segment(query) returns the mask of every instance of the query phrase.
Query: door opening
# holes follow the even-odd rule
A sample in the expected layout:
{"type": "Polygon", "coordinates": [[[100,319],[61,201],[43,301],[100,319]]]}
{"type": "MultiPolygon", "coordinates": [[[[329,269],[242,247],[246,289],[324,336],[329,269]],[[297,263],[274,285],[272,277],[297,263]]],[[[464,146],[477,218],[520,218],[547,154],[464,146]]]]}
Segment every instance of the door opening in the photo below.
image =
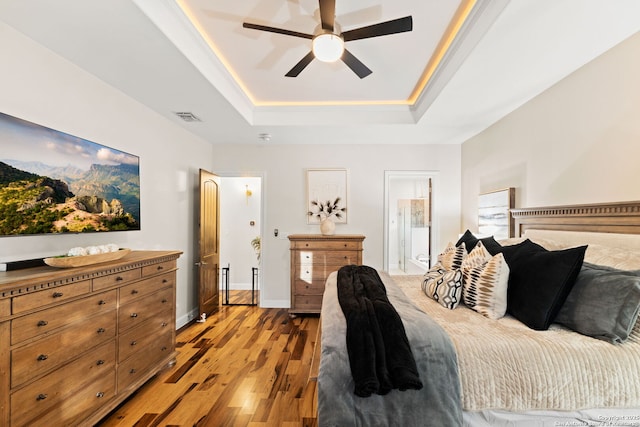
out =
{"type": "Polygon", "coordinates": [[[432,254],[431,247],[433,225],[432,216],[432,182],[433,172],[421,171],[385,171],[384,254],[384,270],[391,274],[400,275],[423,274],[432,266],[431,258],[432,254]]]}
{"type": "Polygon", "coordinates": [[[220,215],[221,231],[221,244],[220,254],[221,276],[220,286],[221,294],[221,304],[226,305],[259,305],[260,289],[262,246],[262,177],[255,174],[251,176],[233,176],[228,174],[221,177],[221,211],[220,215]]]}

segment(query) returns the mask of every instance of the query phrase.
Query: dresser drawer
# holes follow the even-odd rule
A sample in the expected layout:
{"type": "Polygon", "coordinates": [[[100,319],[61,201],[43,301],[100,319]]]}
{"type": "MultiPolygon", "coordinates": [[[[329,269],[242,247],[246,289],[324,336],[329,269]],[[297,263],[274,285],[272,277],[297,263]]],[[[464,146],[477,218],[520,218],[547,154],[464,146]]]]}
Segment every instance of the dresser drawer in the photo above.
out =
{"type": "Polygon", "coordinates": [[[141,276],[141,269],[137,268],[138,269],[134,269],[108,275],[93,279],[93,290],[95,291],[104,289],[116,286],[122,285],[128,282],[139,279],[141,276]]]}
{"type": "Polygon", "coordinates": [[[295,295],[294,298],[295,309],[301,311],[316,312],[320,312],[322,304],[323,295],[295,295]]]}
{"type": "Polygon", "coordinates": [[[156,336],[152,344],[139,350],[123,362],[118,365],[118,372],[117,376],[118,392],[121,392],[128,387],[145,376],[151,368],[155,367],[159,361],[170,356],[173,352],[173,336],[170,330],[160,336],[156,336]]]}
{"type": "Polygon", "coordinates": [[[78,390],[73,394],[68,396],[60,405],[52,408],[50,410],[40,414],[38,418],[27,424],[29,426],[83,426],[90,425],[83,421],[90,415],[102,407],[116,395],[115,385],[116,381],[114,374],[108,374],[104,376],[95,378],[95,381],[78,390]]]}
{"type": "Polygon", "coordinates": [[[317,279],[314,281],[310,282],[302,280],[295,280],[293,286],[293,293],[296,295],[319,295],[323,294],[325,287],[325,279],[317,279]]]}
{"type": "Polygon", "coordinates": [[[11,343],[15,345],[25,340],[39,336],[52,333],[55,329],[80,321],[97,314],[112,311],[116,309],[116,290],[113,290],[68,303],[15,319],[11,323],[11,343]]]}
{"type": "Polygon", "coordinates": [[[120,363],[138,351],[142,351],[156,341],[157,337],[171,328],[173,323],[172,310],[166,310],[160,313],[155,316],[147,320],[142,324],[124,333],[119,336],[118,351],[118,359],[120,363]]]}
{"type": "Polygon", "coordinates": [[[17,296],[12,299],[12,308],[13,314],[17,314],[51,305],[65,302],[71,298],[83,295],[89,293],[91,284],[89,280],[76,282],[72,284],[60,286],[21,296],[17,296]]]}
{"type": "Polygon", "coordinates": [[[325,240],[317,241],[309,240],[311,241],[294,241],[290,244],[292,249],[298,249],[303,250],[307,249],[314,250],[312,249],[325,250],[358,250],[362,248],[362,243],[359,241],[329,241],[325,240]]]}
{"type": "Polygon", "coordinates": [[[137,325],[141,324],[148,319],[155,317],[160,313],[168,310],[172,310],[174,305],[174,297],[173,288],[166,288],[142,298],[137,299],[120,306],[118,317],[119,325],[119,331],[121,332],[137,325]]]}
{"type": "Polygon", "coordinates": [[[12,363],[11,370],[11,386],[14,388],[73,359],[84,352],[93,347],[114,338],[116,333],[116,310],[83,320],[70,327],[61,330],[57,333],[48,336],[28,345],[11,350],[12,363]]]}
{"type": "Polygon", "coordinates": [[[120,305],[126,304],[128,302],[138,298],[144,297],[162,288],[175,285],[175,272],[171,272],[136,282],[132,284],[124,286],[120,288],[119,301],[120,305]]]}
{"type": "Polygon", "coordinates": [[[354,264],[359,261],[360,255],[358,251],[299,251],[298,256],[297,264],[306,266],[317,265],[325,265],[327,264],[343,266],[342,265],[354,264]]]}
{"type": "MultiPolygon", "coordinates": [[[[29,425],[36,420],[40,420],[42,416],[56,406],[80,392],[85,388],[90,387],[101,377],[111,376],[111,383],[115,383],[115,357],[116,351],[115,339],[91,351],[77,360],[69,363],[60,369],[51,373],[21,389],[11,394],[12,420],[12,425],[29,425]]],[[[111,384],[111,389],[115,388],[111,384]]]]}
{"type": "Polygon", "coordinates": [[[146,277],[161,273],[173,271],[177,268],[177,262],[174,260],[170,261],[159,263],[150,265],[142,267],[142,277],[146,277]]]}
{"type": "Polygon", "coordinates": [[[303,265],[295,266],[293,273],[293,280],[306,282],[310,283],[314,282],[318,282],[324,285],[324,283],[329,274],[340,269],[344,265],[331,264],[327,265],[323,264],[316,264],[311,266],[303,265]]]}

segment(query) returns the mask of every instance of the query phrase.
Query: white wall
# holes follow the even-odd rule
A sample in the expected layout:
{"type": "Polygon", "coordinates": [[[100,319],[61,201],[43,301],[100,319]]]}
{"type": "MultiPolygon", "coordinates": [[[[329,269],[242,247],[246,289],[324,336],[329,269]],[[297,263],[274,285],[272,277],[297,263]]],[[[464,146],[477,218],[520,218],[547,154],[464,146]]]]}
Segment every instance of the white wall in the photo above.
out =
{"type": "Polygon", "coordinates": [[[306,224],[305,177],[305,168],[345,168],[349,169],[348,224],[336,224],[336,234],[362,234],[366,236],[364,243],[363,262],[376,268],[383,268],[384,170],[420,170],[437,172],[434,180],[433,207],[439,226],[434,232],[435,248],[443,248],[449,240],[458,238],[460,219],[460,145],[280,145],[268,143],[252,145],[239,145],[227,144],[214,146],[214,164],[212,172],[223,174],[259,171],[264,174],[263,193],[265,212],[263,228],[261,302],[263,306],[288,307],[290,299],[289,290],[289,242],[286,235],[298,233],[319,233],[319,226],[306,224]],[[280,232],[279,237],[274,237],[273,231],[276,227],[280,232]]]}
{"type": "Polygon", "coordinates": [[[528,207],[633,200],[640,200],[638,161],[640,153],[640,32],[594,60],[480,134],[462,145],[462,230],[477,228],[477,198],[480,193],[507,187],[516,187],[516,207],[528,207]]]}
{"type": "Polygon", "coordinates": [[[184,130],[39,45],[0,22],[0,50],[2,61],[0,68],[0,111],[13,116],[140,156],[141,188],[141,231],[71,235],[25,236],[0,238],[0,260],[21,259],[65,253],[71,247],[112,242],[131,249],[178,250],[185,252],[178,262],[177,316],[179,325],[186,323],[191,310],[197,305],[195,288],[194,261],[195,206],[198,168],[211,169],[212,146],[184,130]]]}
{"type": "MultiPolygon", "coordinates": [[[[254,172],[263,173],[264,208],[261,298],[263,306],[289,307],[289,257],[287,233],[318,233],[318,226],[306,225],[304,168],[344,167],[349,169],[349,224],[337,226],[337,233],[360,233],[366,235],[364,246],[364,262],[377,268],[383,268],[383,194],[385,170],[422,170],[438,172],[434,181],[434,210],[440,226],[434,232],[435,247],[441,247],[460,231],[460,146],[411,144],[407,145],[238,145],[232,144],[212,145],[194,136],[0,22],[0,51],[4,59],[0,68],[0,111],[45,126],[141,156],[141,231],[104,234],[0,238],[0,260],[27,258],[65,253],[70,247],[111,242],[134,249],[175,249],[185,252],[179,260],[177,305],[178,327],[187,322],[197,306],[195,256],[197,252],[194,236],[196,231],[197,181],[198,167],[226,175],[254,172]],[[272,236],[275,227],[281,231],[279,239],[272,236]]],[[[398,126],[398,138],[402,136],[403,126],[398,126]]]]}

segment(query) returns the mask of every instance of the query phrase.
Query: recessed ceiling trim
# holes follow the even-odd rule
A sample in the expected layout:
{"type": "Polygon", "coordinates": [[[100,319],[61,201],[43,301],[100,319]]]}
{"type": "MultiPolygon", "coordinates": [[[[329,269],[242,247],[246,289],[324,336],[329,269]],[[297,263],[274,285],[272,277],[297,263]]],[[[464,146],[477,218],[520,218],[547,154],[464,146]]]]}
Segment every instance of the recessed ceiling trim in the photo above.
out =
{"type": "Polygon", "coordinates": [[[252,123],[254,104],[247,94],[229,72],[227,68],[216,55],[197,29],[193,25],[178,4],[172,0],[133,0],[134,3],[187,58],[212,85],[230,102],[248,123],[252,123]]]}
{"type": "Polygon", "coordinates": [[[254,112],[254,125],[274,125],[272,124],[295,126],[303,125],[307,126],[332,124],[333,125],[380,124],[416,124],[415,118],[409,106],[403,105],[370,105],[348,106],[335,104],[331,106],[321,106],[315,105],[302,108],[295,106],[267,107],[257,108],[254,112]]]}
{"type": "Polygon", "coordinates": [[[184,0],[132,0],[200,72],[234,107],[250,125],[302,125],[336,123],[417,123],[441,90],[453,75],[469,50],[460,48],[467,43],[472,47],[478,40],[466,40],[482,36],[488,27],[483,25],[482,31],[476,32],[470,30],[479,22],[492,23],[499,14],[485,13],[485,11],[501,11],[509,0],[463,0],[453,18],[443,39],[423,75],[422,81],[407,99],[355,101],[263,102],[256,99],[233,70],[213,41],[208,38],[184,0]]]}
{"type": "Polygon", "coordinates": [[[510,0],[471,0],[472,6],[468,11],[462,4],[459,13],[464,15],[463,19],[457,21],[462,25],[455,30],[455,37],[446,42],[447,47],[427,81],[425,86],[417,94],[417,99],[414,103],[413,111],[417,123],[426,112],[429,107],[436,99],[444,88],[450,81],[471,52],[485,35],[507,6],[510,0]]]}

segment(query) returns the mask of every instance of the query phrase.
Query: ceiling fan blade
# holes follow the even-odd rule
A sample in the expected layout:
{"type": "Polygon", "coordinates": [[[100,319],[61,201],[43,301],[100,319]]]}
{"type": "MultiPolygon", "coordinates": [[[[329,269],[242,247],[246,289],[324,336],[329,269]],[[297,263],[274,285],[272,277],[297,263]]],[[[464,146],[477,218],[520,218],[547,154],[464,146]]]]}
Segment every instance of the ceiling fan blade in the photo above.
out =
{"type": "Polygon", "coordinates": [[[396,19],[347,31],[342,33],[345,42],[362,39],[387,35],[405,32],[412,30],[412,16],[408,16],[396,19]]]}
{"type": "Polygon", "coordinates": [[[335,15],[335,0],[319,0],[319,6],[321,19],[322,29],[333,32],[334,31],[335,15]]]}
{"type": "Polygon", "coordinates": [[[367,76],[373,72],[345,48],[341,60],[361,79],[367,76]]]}
{"type": "Polygon", "coordinates": [[[307,55],[300,60],[287,74],[284,75],[287,77],[297,77],[301,71],[302,71],[311,63],[314,58],[314,54],[311,50],[307,55]]]}
{"type": "Polygon", "coordinates": [[[313,35],[278,28],[256,24],[244,22],[242,27],[246,28],[275,33],[280,34],[308,39],[312,39],[313,35]]]}

